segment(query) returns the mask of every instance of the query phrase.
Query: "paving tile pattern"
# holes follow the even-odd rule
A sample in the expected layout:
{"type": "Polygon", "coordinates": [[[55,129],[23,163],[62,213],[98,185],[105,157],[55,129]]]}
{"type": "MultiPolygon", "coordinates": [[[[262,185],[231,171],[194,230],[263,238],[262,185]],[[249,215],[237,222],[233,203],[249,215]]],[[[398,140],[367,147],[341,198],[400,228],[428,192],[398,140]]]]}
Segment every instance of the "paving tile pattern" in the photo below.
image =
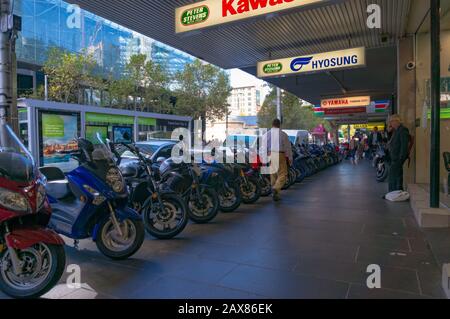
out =
{"type": "Polygon", "coordinates": [[[346,163],[320,173],[283,194],[283,202],[274,204],[269,197],[254,205],[242,206],[236,213],[220,215],[213,223],[206,225],[190,224],[180,238],[166,241],[156,240],[148,237],[142,248],[132,259],[120,262],[111,261],[102,256],[91,241],[82,241],[80,251],[67,247],[67,263],[81,266],[83,286],[78,289],[68,289],[65,284],[68,274],[63,275],[60,285],[44,297],[59,299],[87,298],[139,298],[237,298],[241,299],[254,298],[325,298],[329,299],[362,298],[444,298],[440,287],[441,273],[424,235],[418,227],[408,203],[389,203],[381,199],[387,185],[376,183],[372,168],[366,163],[356,167],[346,163]],[[369,290],[366,284],[369,274],[365,272],[371,263],[381,266],[381,289],[369,290]]]}

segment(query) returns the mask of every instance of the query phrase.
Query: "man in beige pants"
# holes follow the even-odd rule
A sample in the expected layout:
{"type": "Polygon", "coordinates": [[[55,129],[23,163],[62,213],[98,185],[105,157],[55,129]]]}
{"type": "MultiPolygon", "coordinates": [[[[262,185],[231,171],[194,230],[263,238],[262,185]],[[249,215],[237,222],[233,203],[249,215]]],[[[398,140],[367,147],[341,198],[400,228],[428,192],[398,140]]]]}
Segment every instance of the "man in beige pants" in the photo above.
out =
{"type": "Polygon", "coordinates": [[[273,197],[274,201],[281,201],[280,193],[286,182],[288,177],[288,167],[293,163],[293,156],[291,144],[288,135],[281,130],[281,122],[279,119],[275,119],[272,125],[272,129],[263,136],[262,148],[263,147],[270,160],[271,181],[273,192],[273,197]]]}

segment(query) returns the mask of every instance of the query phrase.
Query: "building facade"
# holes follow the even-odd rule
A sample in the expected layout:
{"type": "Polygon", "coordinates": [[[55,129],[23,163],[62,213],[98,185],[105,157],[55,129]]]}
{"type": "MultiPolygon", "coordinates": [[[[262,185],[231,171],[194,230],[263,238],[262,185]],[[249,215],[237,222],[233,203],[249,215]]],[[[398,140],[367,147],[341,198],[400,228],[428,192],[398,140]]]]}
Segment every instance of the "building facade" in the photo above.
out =
{"type": "Polygon", "coordinates": [[[22,29],[17,40],[16,49],[18,64],[18,94],[30,93],[44,83],[44,76],[40,70],[47,58],[50,47],[56,47],[69,52],[77,53],[85,51],[93,55],[98,67],[98,73],[107,77],[111,76],[120,77],[129,58],[135,54],[145,54],[154,61],[166,67],[173,74],[183,69],[185,64],[192,62],[194,58],[182,52],[102,18],[60,0],[15,0],[14,13],[22,18],[22,29]]]}
{"type": "Polygon", "coordinates": [[[232,117],[247,116],[256,116],[260,109],[262,104],[261,97],[261,88],[254,86],[250,86],[246,87],[234,87],[228,100],[230,116],[232,117]]]}

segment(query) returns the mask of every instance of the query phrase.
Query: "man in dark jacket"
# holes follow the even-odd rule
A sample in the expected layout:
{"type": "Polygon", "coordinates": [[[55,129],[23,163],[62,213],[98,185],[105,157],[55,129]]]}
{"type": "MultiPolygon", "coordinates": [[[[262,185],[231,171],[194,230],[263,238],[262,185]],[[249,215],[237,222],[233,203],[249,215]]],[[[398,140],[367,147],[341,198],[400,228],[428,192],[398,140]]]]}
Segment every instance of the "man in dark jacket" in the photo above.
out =
{"type": "Polygon", "coordinates": [[[408,129],[402,125],[402,121],[399,115],[393,115],[390,119],[390,124],[393,130],[393,135],[389,143],[390,164],[389,179],[389,192],[403,190],[403,166],[408,158],[410,137],[408,129]]]}
{"type": "Polygon", "coordinates": [[[373,131],[370,135],[368,140],[369,152],[369,159],[371,160],[373,159],[373,155],[376,151],[378,146],[383,143],[383,137],[381,133],[379,132],[378,127],[375,127],[373,131]]]}

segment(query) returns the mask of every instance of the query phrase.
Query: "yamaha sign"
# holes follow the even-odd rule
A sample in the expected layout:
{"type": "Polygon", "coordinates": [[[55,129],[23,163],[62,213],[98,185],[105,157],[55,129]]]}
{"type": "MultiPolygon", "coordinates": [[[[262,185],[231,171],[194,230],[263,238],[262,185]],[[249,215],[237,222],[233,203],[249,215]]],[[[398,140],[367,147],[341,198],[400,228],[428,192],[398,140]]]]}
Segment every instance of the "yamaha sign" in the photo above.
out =
{"type": "Polygon", "coordinates": [[[307,56],[295,57],[259,62],[258,65],[258,77],[262,78],[267,77],[279,76],[293,74],[306,73],[339,69],[362,67],[366,65],[365,47],[360,47],[360,48],[356,48],[317,54],[307,56]],[[273,68],[266,67],[274,64],[279,65],[276,72],[273,68]]]}
{"type": "Polygon", "coordinates": [[[204,28],[231,22],[282,11],[324,1],[325,0],[206,0],[181,7],[176,9],[175,14],[176,19],[175,23],[176,29],[176,33],[180,33],[204,28]]]}

